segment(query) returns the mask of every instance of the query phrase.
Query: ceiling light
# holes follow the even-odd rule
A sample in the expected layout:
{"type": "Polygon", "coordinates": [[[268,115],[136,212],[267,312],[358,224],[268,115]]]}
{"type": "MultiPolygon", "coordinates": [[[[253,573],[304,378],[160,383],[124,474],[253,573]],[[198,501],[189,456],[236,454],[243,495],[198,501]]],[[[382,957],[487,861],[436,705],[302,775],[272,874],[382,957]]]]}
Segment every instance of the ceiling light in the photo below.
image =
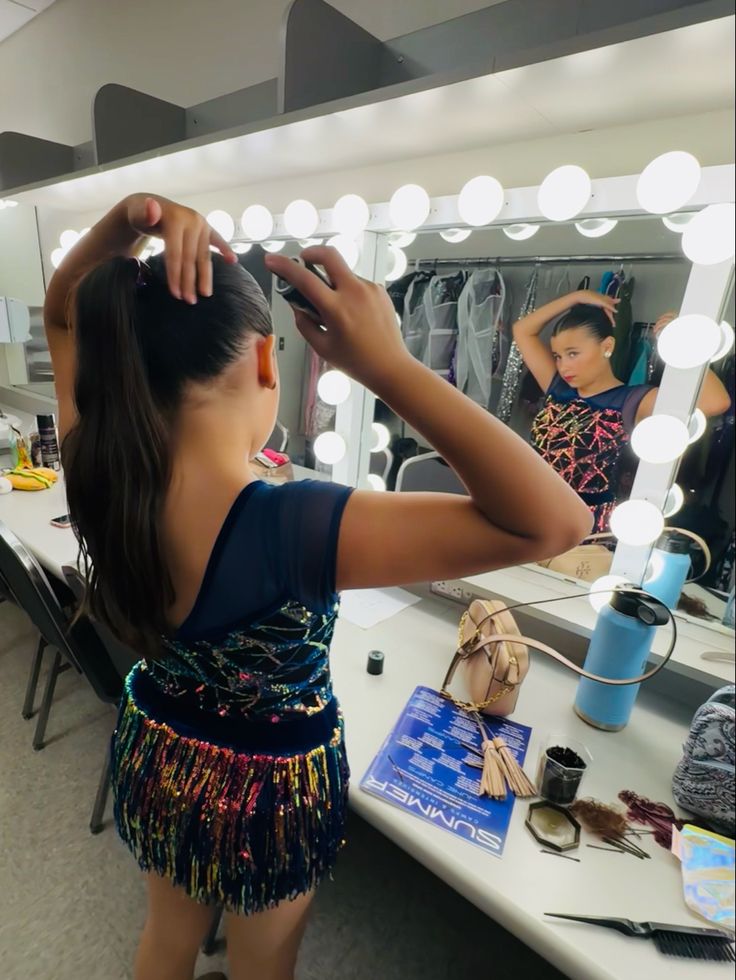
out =
{"type": "Polygon", "coordinates": [[[640,205],[644,210],[654,214],[666,214],[676,211],[688,203],[697,190],[701,176],[701,168],[697,159],[690,153],[682,151],[670,151],[659,156],[650,162],[641,174],[637,182],[636,195],[640,205]]]}
{"type": "Polygon", "coordinates": [[[213,210],[207,216],[207,222],[224,240],[228,242],[232,239],[235,229],[235,223],[230,214],[223,210],[213,210]]]}
{"type": "Polygon", "coordinates": [[[289,235],[296,239],[305,239],[311,237],[319,225],[319,213],[312,203],[303,199],[298,199],[291,202],[286,208],[284,215],[284,225],[289,235]]]}
{"type": "Polygon", "coordinates": [[[736,209],[734,203],[722,203],[708,206],[696,214],[686,228],[682,237],[682,245],[684,253],[693,263],[701,265],[713,265],[734,259],[734,240],[736,232],[736,209]]]}
{"type": "Polygon", "coordinates": [[[245,235],[252,240],[260,242],[269,238],[273,231],[274,222],[271,212],[265,207],[261,205],[252,205],[245,209],[241,218],[241,226],[245,235]]]}
{"type": "Polygon", "coordinates": [[[544,179],[538,193],[538,206],[543,216],[552,221],[566,221],[575,217],[584,209],[590,198],[592,190],[591,179],[584,169],[575,165],[566,165],[555,169],[544,179]]]}
{"type": "Polygon", "coordinates": [[[370,210],[365,200],[357,194],[346,194],[338,199],[333,208],[333,225],[337,233],[352,237],[356,237],[364,232],[370,220],[370,210]]]}
{"type": "Polygon", "coordinates": [[[400,230],[411,231],[423,224],[429,215],[430,211],[430,198],[425,189],[417,184],[406,184],[395,191],[391,198],[389,205],[390,218],[393,225],[400,230]]]}
{"type": "Polygon", "coordinates": [[[458,211],[462,220],[468,224],[475,226],[488,225],[496,219],[504,205],[505,195],[503,187],[496,178],[483,175],[472,178],[464,185],[458,197],[458,211]]]}

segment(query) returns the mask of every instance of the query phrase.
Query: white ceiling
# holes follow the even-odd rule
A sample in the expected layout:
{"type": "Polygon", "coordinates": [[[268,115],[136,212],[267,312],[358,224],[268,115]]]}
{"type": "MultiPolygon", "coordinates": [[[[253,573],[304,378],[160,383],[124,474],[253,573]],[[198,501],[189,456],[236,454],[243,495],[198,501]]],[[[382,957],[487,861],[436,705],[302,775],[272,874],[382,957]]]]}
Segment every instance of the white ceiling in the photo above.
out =
{"type": "Polygon", "coordinates": [[[251,126],[247,132],[207,145],[196,145],[104,169],[96,168],[78,177],[16,195],[22,202],[80,211],[103,208],[144,185],[152,193],[183,196],[264,181],[346,169],[603,128],[733,107],[734,16],[558,59],[422,91],[411,91],[411,85],[364,97],[367,104],[355,106],[355,99],[309,110],[251,126]]]}
{"type": "Polygon", "coordinates": [[[39,13],[49,7],[56,0],[0,0],[0,43],[18,30],[39,13]]]}

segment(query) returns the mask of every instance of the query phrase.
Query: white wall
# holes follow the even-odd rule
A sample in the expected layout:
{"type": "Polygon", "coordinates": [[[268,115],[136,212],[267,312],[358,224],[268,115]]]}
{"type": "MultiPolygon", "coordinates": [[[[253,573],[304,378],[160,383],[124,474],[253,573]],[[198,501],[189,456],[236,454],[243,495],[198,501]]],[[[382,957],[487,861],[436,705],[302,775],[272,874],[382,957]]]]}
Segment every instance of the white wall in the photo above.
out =
{"type": "Polygon", "coordinates": [[[0,296],[9,296],[21,300],[29,306],[38,306],[43,305],[45,291],[43,282],[34,208],[25,206],[0,209],[0,296]]]}
{"type": "MultiPolygon", "coordinates": [[[[125,84],[186,107],[276,76],[278,72],[280,28],[289,0],[108,0],[60,0],[0,45],[0,131],[13,130],[74,145],[91,139],[91,107],[94,94],[105,83],[125,84]]],[[[333,6],[383,40],[394,37],[491,5],[499,0],[385,0],[330,0],[333,6]]]]}

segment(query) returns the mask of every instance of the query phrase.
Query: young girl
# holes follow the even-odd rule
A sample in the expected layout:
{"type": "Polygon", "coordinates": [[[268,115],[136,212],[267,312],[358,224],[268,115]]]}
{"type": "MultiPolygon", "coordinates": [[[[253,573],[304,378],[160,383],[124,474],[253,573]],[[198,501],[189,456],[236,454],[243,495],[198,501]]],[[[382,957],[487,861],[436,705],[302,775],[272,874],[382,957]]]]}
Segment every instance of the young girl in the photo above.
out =
{"type": "Polygon", "coordinates": [[[328,658],[341,589],[382,586],[463,575],[558,554],[580,540],[590,528],[588,510],[550,467],[508,429],[408,355],[389,300],[383,288],[354,276],[336,251],[318,246],[303,254],[325,267],[334,290],[285,257],[269,256],[269,269],[296,285],[319,309],[325,330],[300,313],[296,325],[320,356],[373,390],[436,448],[464,480],[470,495],[380,494],[312,480],[274,488],[253,478],[248,462],[267,440],[278,413],[279,379],[270,314],[264,295],[227,246],[198,213],[162,198],[137,194],[118,203],[70,252],[50,282],[45,307],[46,328],[54,365],[69,507],[88,566],[90,611],[142,654],[128,679],[112,748],[116,827],[147,876],[149,909],[134,968],[136,980],[188,980],[215,904],[225,906],[231,980],[289,980],[316,885],[330,872],[344,840],[348,776],[341,715],[331,685],[328,658]],[[145,266],[133,258],[148,234],[162,237],[166,251],[145,266]]]}
{"type": "MultiPolygon", "coordinates": [[[[615,347],[614,317],[618,300],[598,292],[586,290],[559,297],[514,324],[514,338],[529,369],[547,398],[532,427],[532,444],[546,461],[576,490],[593,513],[595,532],[607,531],[616,499],[621,458],[635,424],[652,414],[659,388],[646,385],[627,386],[614,375],[610,361],[615,347]],[[549,347],[539,336],[547,324],[558,317],[549,347]]],[[[727,410],[730,403],[726,390],[716,375],[708,371],[697,404],[706,415],[717,415],[727,410]]],[[[676,314],[667,313],[657,321],[654,332],[656,337],[676,314]]]]}

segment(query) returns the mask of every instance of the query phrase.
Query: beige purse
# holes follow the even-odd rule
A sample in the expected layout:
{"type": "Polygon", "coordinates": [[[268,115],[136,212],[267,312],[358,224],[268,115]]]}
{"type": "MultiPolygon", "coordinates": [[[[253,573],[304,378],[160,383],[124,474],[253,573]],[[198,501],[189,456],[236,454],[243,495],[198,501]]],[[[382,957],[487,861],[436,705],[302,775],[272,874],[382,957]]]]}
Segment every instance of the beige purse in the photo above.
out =
{"type": "Polygon", "coordinates": [[[521,685],[529,670],[529,648],[538,650],[582,677],[612,686],[622,686],[641,683],[651,678],[665,666],[674,650],[676,631],[671,613],[667,610],[673,629],[673,637],[669,651],[660,663],[647,672],[635,678],[615,679],[594,674],[577,665],[553,648],[535,639],[522,635],[508,607],[502,601],[475,599],[462,616],[459,629],[458,646],[443,682],[440,694],[465,711],[503,717],[510,715],[515,709],[521,685]],[[460,701],[448,689],[458,667],[462,662],[470,701],[460,701]]]}
{"type": "MultiPolygon", "coordinates": [[[[553,558],[537,562],[540,566],[563,575],[591,583],[610,573],[614,552],[598,541],[616,541],[615,535],[609,532],[602,532],[588,536],[584,542],[572,549],[553,558]]],[[[663,533],[676,533],[688,537],[702,550],[704,558],[704,567],[697,576],[687,580],[693,583],[706,574],[711,565],[711,555],[707,543],[698,535],[688,530],[676,527],[666,528],[663,533]]]]}

